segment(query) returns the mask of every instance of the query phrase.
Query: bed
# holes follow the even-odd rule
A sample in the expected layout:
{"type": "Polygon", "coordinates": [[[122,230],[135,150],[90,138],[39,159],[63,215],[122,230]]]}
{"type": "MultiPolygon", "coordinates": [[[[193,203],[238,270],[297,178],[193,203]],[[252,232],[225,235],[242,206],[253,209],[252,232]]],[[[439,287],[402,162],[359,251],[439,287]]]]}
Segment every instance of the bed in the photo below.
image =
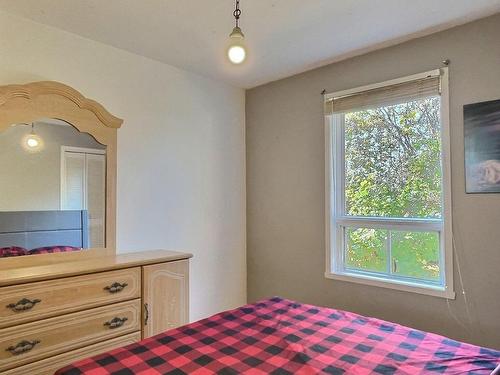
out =
{"type": "Polygon", "coordinates": [[[89,238],[88,223],[88,212],[85,210],[55,210],[51,211],[24,211],[0,212],[0,257],[40,254],[52,252],[71,251],[88,247],[89,238]]]}
{"type": "Polygon", "coordinates": [[[277,375],[302,374],[490,374],[500,362],[500,352],[460,342],[434,334],[413,329],[396,324],[343,311],[309,305],[276,297],[216,315],[106,353],[74,363],[58,371],[55,375],[77,375],[81,374],[98,375],[147,375],[218,374],[222,375],[243,374],[270,374],[277,375]]]}

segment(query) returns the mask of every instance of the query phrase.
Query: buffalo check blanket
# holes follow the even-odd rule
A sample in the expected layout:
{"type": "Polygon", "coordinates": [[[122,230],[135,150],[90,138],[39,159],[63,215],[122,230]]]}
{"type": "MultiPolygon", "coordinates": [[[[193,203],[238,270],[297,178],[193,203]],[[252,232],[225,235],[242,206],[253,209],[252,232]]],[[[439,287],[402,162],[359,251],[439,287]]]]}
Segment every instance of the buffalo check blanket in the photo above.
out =
{"type": "Polygon", "coordinates": [[[347,312],[304,304],[280,298],[273,298],[215,315],[209,318],[160,334],[137,343],[77,362],[58,371],[57,375],[151,375],[214,374],[229,375],[238,374],[273,375],[307,374],[490,374],[500,362],[500,352],[455,341],[438,335],[416,330],[392,323],[347,312]]]}

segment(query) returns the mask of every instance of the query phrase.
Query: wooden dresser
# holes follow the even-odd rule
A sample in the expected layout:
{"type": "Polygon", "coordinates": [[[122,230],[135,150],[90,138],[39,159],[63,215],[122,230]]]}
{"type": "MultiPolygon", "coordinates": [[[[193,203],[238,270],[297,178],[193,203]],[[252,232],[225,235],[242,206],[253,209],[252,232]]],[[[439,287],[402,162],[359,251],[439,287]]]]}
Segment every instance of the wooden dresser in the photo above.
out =
{"type": "Polygon", "coordinates": [[[16,259],[11,259],[0,270],[0,375],[53,375],[56,370],[74,361],[138,341],[142,339],[187,323],[189,318],[188,306],[189,296],[189,259],[191,254],[158,250],[126,254],[102,255],[89,250],[88,254],[55,254],[39,258],[36,266],[18,265],[16,259]]]}

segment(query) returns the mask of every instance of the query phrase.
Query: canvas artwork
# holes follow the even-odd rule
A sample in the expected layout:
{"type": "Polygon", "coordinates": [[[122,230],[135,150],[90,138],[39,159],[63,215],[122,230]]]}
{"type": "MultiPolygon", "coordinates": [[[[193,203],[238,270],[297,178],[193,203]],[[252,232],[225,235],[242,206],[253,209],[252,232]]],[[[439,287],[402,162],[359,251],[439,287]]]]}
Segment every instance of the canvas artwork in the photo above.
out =
{"type": "Polygon", "coordinates": [[[500,100],[491,101],[465,105],[464,110],[465,142],[465,155],[466,189],[466,193],[487,193],[500,192],[500,100]]]}

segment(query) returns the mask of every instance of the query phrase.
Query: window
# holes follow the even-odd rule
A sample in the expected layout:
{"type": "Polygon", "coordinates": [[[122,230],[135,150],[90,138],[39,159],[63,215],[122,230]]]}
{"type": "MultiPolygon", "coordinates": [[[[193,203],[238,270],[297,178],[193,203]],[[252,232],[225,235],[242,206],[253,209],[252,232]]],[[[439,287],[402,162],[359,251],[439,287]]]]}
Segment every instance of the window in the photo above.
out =
{"type": "Polygon", "coordinates": [[[361,88],[325,95],[326,125],[327,207],[326,211],[327,233],[327,277],[337,279],[445,297],[453,299],[451,228],[447,68],[361,88]]]}

